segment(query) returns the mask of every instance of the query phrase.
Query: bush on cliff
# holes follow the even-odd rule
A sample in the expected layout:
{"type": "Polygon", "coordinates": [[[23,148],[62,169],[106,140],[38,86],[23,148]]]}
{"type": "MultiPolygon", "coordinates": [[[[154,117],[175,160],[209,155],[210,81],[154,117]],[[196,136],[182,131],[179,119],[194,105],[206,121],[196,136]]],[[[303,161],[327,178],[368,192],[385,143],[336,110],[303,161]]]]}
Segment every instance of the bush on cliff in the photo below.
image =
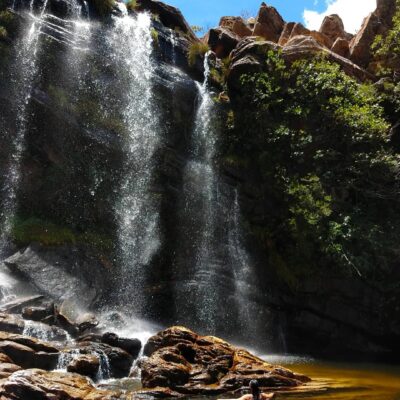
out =
{"type": "Polygon", "coordinates": [[[292,285],[301,274],[319,270],[322,265],[359,275],[378,276],[393,267],[400,233],[399,157],[392,153],[389,142],[389,126],[385,119],[377,94],[371,85],[361,85],[340,71],[340,67],[323,59],[301,60],[287,67],[278,53],[269,52],[266,62],[265,72],[242,77],[242,94],[234,105],[234,121],[225,140],[225,154],[228,158],[237,157],[245,158],[253,177],[253,193],[268,211],[263,221],[250,219],[250,227],[267,248],[270,258],[278,260],[286,276],[289,270],[293,276],[287,279],[292,285]]]}

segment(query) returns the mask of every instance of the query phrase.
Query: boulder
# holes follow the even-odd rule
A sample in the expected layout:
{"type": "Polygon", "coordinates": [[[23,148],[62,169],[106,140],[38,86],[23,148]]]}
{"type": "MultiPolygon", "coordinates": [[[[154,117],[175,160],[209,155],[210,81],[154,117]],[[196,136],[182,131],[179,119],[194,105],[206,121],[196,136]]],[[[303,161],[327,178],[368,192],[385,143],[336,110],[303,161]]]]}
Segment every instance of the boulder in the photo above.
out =
{"type": "Polygon", "coordinates": [[[174,7],[157,0],[139,0],[137,9],[140,11],[149,11],[153,14],[156,14],[163,25],[173,30],[178,29],[183,33],[192,41],[198,41],[196,36],[187,22],[183,16],[180,10],[174,7]]]}
{"type": "Polygon", "coordinates": [[[343,38],[337,38],[333,45],[332,46],[331,51],[345,58],[348,58],[350,53],[349,44],[348,40],[347,40],[343,38]]]}
{"type": "Polygon", "coordinates": [[[100,358],[102,357],[106,357],[110,369],[109,373],[111,377],[120,378],[128,376],[133,362],[133,357],[129,353],[124,350],[120,348],[111,346],[104,343],[88,342],[80,342],[77,346],[80,354],[96,355],[100,358]]]}
{"type": "Polygon", "coordinates": [[[355,63],[362,67],[366,67],[371,60],[371,46],[375,38],[379,28],[380,24],[380,19],[375,13],[371,13],[369,16],[364,19],[362,26],[360,30],[355,36],[350,43],[350,60],[355,63]]]}
{"type": "Polygon", "coordinates": [[[36,321],[42,321],[48,318],[49,317],[53,317],[55,313],[55,310],[54,303],[51,303],[46,305],[33,307],[27,307],[23,308],[22,313],[22,317],[29,320],[36,321]]]}
{"type": "Polygon", "coordinates": [[[0,331],[1,331],[18,334],[22,334],[24,330],[25,324],[24,320],[18,316],[17,315],[7,314],[0,313],[0,331]]]}
{"type": "Polygon", "coordinates": [[[7,356],[16,364],[24,368],[39,368],[47,370],[50,370],[55,368],[58,362],[59,352],[57,348],[45,342],[32,338],[26,336],[11,334],[0,332],[0,352],[7,356]]]}
{"type": "Polygon", "coordinates": [[[260,36],[269,41],[277,43],[278,42],[285,25],[285,23],[283,19],[276,9],[272,6],[268,6],[263,2],[257,16],[255,24],[253,31],[253,36],[260,36]]]}
{"type": "Polygon", "coordinates": [[[15,300],[6,303],[1,306],[0,309],[1,312],[14,313],[20,313],[23,309],[25,307],[30,306],[36,304],[42,300],[43,300],[44,296],[42,295],[36,295],[32,296],[29,296],[15,299],[15,300]]]}
{"type": "Polygon", "coordinates": [[[231,54],[232,60],[227,79],[227,84],[231,95],[234,93],[240,93],[240,79],[243,74],[254,74],[262,71],[266,55],[269,50],[277,50],[280,48],[276,43],[257,41],[252,38],[248,38],[242,40],[231,54]]]}
{"type": "Polygon", "coordinates": [[[190,395],[215,395],[235,391],[248,385],[251,379],[257,379],[266,388],[286,388],[297,387],[310,380],[306,376],[296,374],[287,369],[269,364],[245,350],[237,348],[218,338],[207,336],[201,336],[183,327],[171,327],[150,338],[144,349],[144,354],[148,357],[141,361],[142,383],[144,388],[166,387],[180,393],[190,395]]]}
{"type": "MultiPolygon", "coordinates": [[[[289,40],[292,39],[297,36],[310,36],[314,38],[318,43],[325,47],[329,48],[332,46],[333,42],[332,40],[322,33],[321,33],[317,31],[311,31],[303,26],[301,23],[296,23],[293,28],[291,32],[289,40]]],[[[284,44],[287,44],[287,40],[286,43],[284,44]]]]}
{"type": "Polygon", "coordinates": [[[20,369],[22,368],[12,363],[0,363],[0,379],[8,378],[11,375],[15,372],[22,370],[20,369]]]}
{"type": "Polygon", "coordinates": [[[323,34],[329,38],[334,42],[338,38],[346,38],[346,33],[344,27],[343,21],[337,14],[333,14],[325,17],[319,30],[320,33],[323,34]]]}
{"type": "Polygon", "coordinates": [[[133,395],[128,393],[114,392],[106,390],[101,390],[94,387],[90,380],[82,376],[76,374],[57,372],[46,372],[41,370],[33,369],[31,370],[19,371],[13,374],[7,379],[0,383],[0,398],[6,400],[26,400],[30,399],[35,400],[63,399],[64,400],[115,400],[120,399],[129,400],[133,400],[133,395]]]}
{"type": "Polygon", "coordinates": [[[81,375],[90,377],[94,378],[98,372],[100,367],[100,360],[98,356],[89,354],[83,354],[85,355],[80,355],[74,358],[67,366],[67,372],[77,373],[81,375]]]}
{"type": "Polygon", "coordinates": [[[16,253],[3,262],[13,274],[29,282],[40,293],[54,300],[63,300],[69,298],[79,299],[82,305],[88,305],[92,303],[98,294],[98,288],[102,286],[102,281],[105,277],[100,277],[101,272],[101,268],[96,272],[91,271],[91,281],[85,279],[84,273],[85,269],[84,261],[77,258],[72,250],[67,248],[47,248],[43,246],[34,244],[16,253]]]}
{"type": "Polygon", "coordinates": [[[297,24],[293,22],[288,22],[290,23],[286,23],[279,39],[278,43],[280,46],[284,46],[290,38],[294,27],[297,24]]]}
{"type": "Polygon", "coordinates": [[[237,45],[240,39],[236,34],[229,30],[224,28],[216,28],[210,30],[208,36],[208,44],[212,51],[214,51],[218,58],[224,58],[228,56],[231,52],[237,45]]]}
{"type": "Polygon", "coordinates": [[[233,33],[241,38],[247,37],[252,35],[252,31],[249,26],[244,20],[242,17],[222,17],[219,23],[219,26],[223,28],[227,29],[233,32],[233,33]]]}

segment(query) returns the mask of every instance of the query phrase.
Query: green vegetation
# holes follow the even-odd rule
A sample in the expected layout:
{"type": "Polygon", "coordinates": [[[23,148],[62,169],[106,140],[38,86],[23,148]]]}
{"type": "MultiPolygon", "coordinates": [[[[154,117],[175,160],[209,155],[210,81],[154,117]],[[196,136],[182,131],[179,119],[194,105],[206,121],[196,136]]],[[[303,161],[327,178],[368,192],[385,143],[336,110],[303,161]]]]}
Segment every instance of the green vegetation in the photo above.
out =
{"type": "Polygon", "coordinates": [[[45,246],[58,246],[68,244],[73,244],[88,245],[103,250],[109,250],[112,245],[111,239],[103,235],[90,232],[78,233],[69,228],[57,225],[52,222],[40,219],[41,218],[32,217],[27,219],[21,219],[17,218],[14,222],[12,233],[13,240],[19,245],[26,245],[33,242],[39,243],[45,246]]]}
{"type": "Polygon", "coordinates": [[[320,58],[295,62],[290,68],[286,66],[280,54],[271,51],[266,55],[265,72],[242,77],[242,90],[234,105],[234,120],[227,124],[230,128],[224,142],[225,160],[245,159],[253,179],[246,191],[252,192],[259,204],[265,204],[266,214],[263,221],[249,222],[249,228],[265,247],[272,258],[279,261],[281,277],[286,276],[288,285],[293,287],[302,274],[329,268],[348,273],[376,278],[393,267],[400,233],[400,203],[399,156],[392,151],[389,141],[389,125],[384,117],[384,110],[373,85],[361,85],[341,71],[339,66],[320,58]]]}
{"type": "Polygon", "coordinates": [[[200,34],[204,32],[204,27],[203,27],[196,25],[192,25],[191,27],[192,31],[196,34],[200,34]]]}
{"type": "Polygon", "coordinates": [[[126,5],[128,10],[131,11],[135,11],[137,9],[138,5],[138,4],[137,0],[129,0],[126,5]]]}
{"type": "Polygon", "coordinates": [[[191,45],[188,51],[188,61],[190,66],[194,66],[196,62],[198,57],[203,57],[209,50],[209,46],[206,44],[202,42],[198,42],[191,44],[191,45]]]}
{"type": "Polygon", "coordinates": [[[0,12],[0,39],[3,38],[3,39],[9,36],[10,33],[14,32],[15,28],[15,18],[13,14],[9,11],[5,10],[1,11],[0,12]]]}
{"type": "Polygon", "coordinates": [[[372,50],[374,54],[374,62],[373,68],[378,75],[384,76],[388,76],[392,75],[394,70],[399,69],[400,65],[400,0],[396,0],[396,12],[393,18],[393,25],[386,36],[377,35],[372,46],[372,50]]]}
{"type": "Polygon", "coordinates": [[[151,36],[154,44],[157,46],[159,45],[159,34],[157,30],[153,28],[151,28],[151,36]]]}
{"type": "Polygon", "coordinates": [[[104,17],[108,16],[111,12],[115,4],[115,0],[90,0],[97,12],[100,17],[104,17]]]}

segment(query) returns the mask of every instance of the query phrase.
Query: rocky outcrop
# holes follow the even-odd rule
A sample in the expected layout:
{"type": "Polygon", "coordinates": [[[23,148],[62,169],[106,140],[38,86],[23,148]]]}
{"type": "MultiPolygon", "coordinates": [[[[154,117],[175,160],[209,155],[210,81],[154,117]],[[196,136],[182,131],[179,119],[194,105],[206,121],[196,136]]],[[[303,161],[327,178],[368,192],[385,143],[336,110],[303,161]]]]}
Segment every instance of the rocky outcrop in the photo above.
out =
{"type": "Polygon", "coordinates": [[[348,40],[347,40],[343,38],[337,38],[333,45],[332,46],[331,50],[335,53],[342,57],[347,58],[348,58],[350,53],[349,44],[348,40]]]}
{"type": "Polygon", "coordinates": [[[144,354],[148,357],[141,362],[142,374],[142,383],[145,388],[166,387],[183,394],[198,395],[214,395],[234,391],[248,385],[251,379],[257,379],[264,388],[291,388],[300,386],[309,380],[306,376],[296,374],[289,370],[269,364],[242,349],[236,348],[224,341],[215,337],[200,336],[183,327],[172,327],[150,338],[145,347],[144,354]]]}
{"type": "Polygon", "coordinates": [[[274,43],[267,41],[257,41],[252,38],[243,39],[238,45],[232,53],[232,60],[228,77],[228,86],[232,93],[240,90],[240,77],[244,74],[254,73],[262,71],[265,60],[265,54],[270,50],[282,50],[282,56],[286,62],[291,63],[297,60],[311,58],[319,54],[323,54],[331,61],[339,64],[344,72],[353,77],[361,81],[370,80],[374,80],[374,76],[342,56],[331,51],[317,42],[312,36],[297,35],[292,38],[282,47],[274,43]]]}
{"type": "Polygon", "coordinates": [[[28,282],[37,292],[55,300],[63,300],[69,298],[79,298],[81,305],[86,306],[90,305],[101,293],[99,290],[104,286],[104,267],[99,263],[97,268],[93,268],[89,259],[84,255],[81,257],[78,249],[74,250],[68,247],[54,249],[36,244],[32,244],[26,248],[16,253],[4,261],[4,263],[12,274],[28,282]]]}
{"type": "Polygon", "coordinates": [[[284,28],[285,24],[284,20],[275,8],[262,3],[261,7],[258,13],[253,31],[253,36],[260,36],[266,40],[274,42],[278,42],[284,28]]]}
{"type": "Polygon", "coordinates": [[[233,17],[225,16],[227,17],[222,17],[219,23],[220,27],[228,29],[236,35],[242,38],[253,35],[252,34],[252,30],[247,22],[241,17],[233,17]]]}
{"type": "Polygon", "coordinates": [[[291,22],[287,23],[286,23],[284,28],[279,39],[278,43],[280,46],[284,46],[290,38],[293,30],[296,24],[297,23],[291,22]]]}
{"type": "Polygon", "coordinates": [[[237,45],[240,39],[236,34],[229,30],[224,28],[216,28],[210,30],[208,34],[208,44],[212,51],[214,51],[217,57],[222,59],[229,56],[231,52],[237,45]]]}
{"type": "Polygon", "coordinates": [[[377,3],[377,9],[367,17],[364,20],[361,28],[359,31],[350,42],[350,60],[363,67],[367,67],[372,58],[371,46],[377,34],[384,35],[388,32],[392,24],[392,20],[396,9],[396,0],[379,0],[377,3]]]}
{"type": "Polygon", "coordinates": [[[56,372],[46,372],[41,370],[33,369],[31,370],[19,371],[13,374],[4,381],[0,382],[0,398],[3,400],[25,400],[29,399],[42,400],[52,399],[75,400],[115,400],[119,399],[132,400],[133,398],[131,394],[121,394],[123,393],[96,389],[88,379],[79,375],[75,374],[56,372]]]}
{"type": "Polygon", "coordinates": [[[100,360],[98,356],[91,354],[84,354],[76,357],[68,364],[67,369],[68,372],[77,373],[81,375],[86,376],[93,378],[97,375],[100,367],[100,360]]]}
{"type": "Polygon", "coordinates": [[[337,14],[333,14],[325,17],[319,30],[320,33],[328,37],[333,43],[336,39],[341,38],[347,38],[348,36],[345,31],[343,22],[341,18],[337,14]]]}
{"type": "Polygon", "coordinates": [[[157,15],[159,19],[164,26],[168,27],[173,30],[177,29],[186,35],[190,40],[194,41],[198,41],[198,40],[191,28],[183,16],[179,9],[169,5],[157,0],[141,0],[138,3],[137,10],[142,11],[144,10],[149,11],[153,14],[157,15]]]}
{"type": "Polygon", "coordinates": [[[55,368],[57,364],[59,355],[59,350],[51,344],[26,336],[4,333],[6,332],[0,332],[0,352],[6,355],[17,365],[25,369],[30,368],[39,368],[47,370],[51,370],[55,368]]]}

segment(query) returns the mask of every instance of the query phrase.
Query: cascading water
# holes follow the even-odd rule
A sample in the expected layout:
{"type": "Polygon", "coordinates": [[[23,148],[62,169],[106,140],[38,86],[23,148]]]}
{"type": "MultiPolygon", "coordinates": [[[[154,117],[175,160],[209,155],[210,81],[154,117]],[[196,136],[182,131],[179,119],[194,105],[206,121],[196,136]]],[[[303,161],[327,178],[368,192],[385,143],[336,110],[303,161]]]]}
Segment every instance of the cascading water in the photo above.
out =
{"type": "Polygon", "coordinates": [[[152,192],[152,182],[155,163],[154,156],[159,147],[162,129],[157,117],[157,112],[153,98],[152,81],[154,70],[152,55],[151,17],[145,13],[140,13],[133,17],[127,15],[114,19],[114,27],[108,38],[109,49],[114,63],[118,67],[125,89],[121,103],[122,115],[127,134],[123,139],[123,149],[124,153],[122,181],[118,193],[115,208],[118,224],[118,238],[120,253],[122,275],[119,279],[119,302],[130,306],[137,315],[142,315],[145,308],[145,296],[143,292],[146,281],[147,269],[160,245],[159,222],[159,206],[156,194],[152,192]]]}
{"type": "Polygon", "coordinates": [[[34,0],[30,4],[30,11],[26,26],[19,41],[16,46],[15,64],[13,68],[13,74],[12,78],[14,89],[14,112],[16,117],[15,126],[15,134],[12,135],[12,143],[10,143],[10,154],[3,191],[2,205],[0,217],[0,258],[4,257],[8,240],[11,234],[13,221],[17,207],[17,194],[21,177],[21,163],[25,148],[25,137],[28,129],[29,115],[28,109],[29,105],[34,81],[38,73],[38,53],[40,45],[40,39],[41,29],[44,18],[48,0],[43,2],[39,11],[34,12],[34,0]]]}
{"type": "Polygon", "coordinates": [[[190,289],[184,293],[183,297],[177,299],[177,308],[184,307],[185,302],[190,304],[191,312],[194,311],[197,322],[210,333],[216,333],[221,327],[244,325],[240,333],[248,332],[256,325],[252,319],[253,312],[248,303],[251,286],[251,264],[241,236],[240,211],[237,191],[232,191],[219,175],[214,164],[217,151],[217,143],[219,124],[217,109],[208,86],[210,69],[209,64],[209,54],[207,54],[204,62],[205,76],[203,84],[198,86],[200,100],[194,124],[191,154],[184,173],[185,218],[186,232],[190,238],[188,245],[190,247],[188,259],[194,264],[189,281],[190,289]],[[232,298],[228,309],[226,305],[227,297],[232,298]]]}

